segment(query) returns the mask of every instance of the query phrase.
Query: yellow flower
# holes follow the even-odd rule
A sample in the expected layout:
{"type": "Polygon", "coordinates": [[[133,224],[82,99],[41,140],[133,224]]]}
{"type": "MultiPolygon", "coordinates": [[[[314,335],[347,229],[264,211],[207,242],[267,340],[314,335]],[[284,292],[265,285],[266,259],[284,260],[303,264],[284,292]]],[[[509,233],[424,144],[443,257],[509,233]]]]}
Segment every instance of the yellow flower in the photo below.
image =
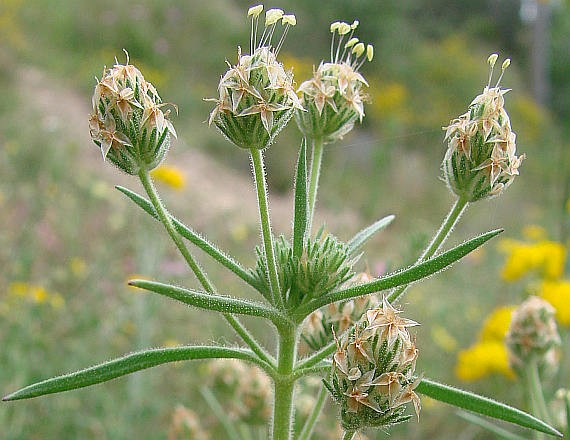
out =
{"type": "Polygon", "coordinates": [[[446,352],[453,352],[457,347],[458,342],[449,332],[449,331],[442,326],[436,325],[432,327],[431,334],[432,338],[436,344],[446,352]]]}
{"type": "Polygon", "coordinates": [[[185,176],[178,168],[169,166],[163,165],[151,171],[151,176],[156,180],[161,182],[174,189],[178,190],[182,189],[185,185],[185,176]]]}
{"type": "Polygon", "coordinates": [[[75,258],[72,258],[69,264],[72,274],[76,277],[81,277],[85,274],[87,267],[86,261],[78,257],[73,257],[75,258]]]}
{"type": "Polygon", "coordinates": [[[36,286],[32,286],[30,290],[30,296],[35,302],[40,304],[45,302],[48,298],[48,294],[46,290],[42,287],[36,286]]]}
{"type": "Polygon", "coordinates": [[[512,312],[516,308],[513,306],[503,306],[495,309],[486,319],[480,332],[479,339],[482,342],[489,342],[493,341],[502,342],[507,332],[511,319],[512,312]]]}
{"type": "Polygon", "coordinates": [[[458,354],[458,360],[455,369],[455,373],[458,378],[464,381],[475,381],[495,373],[502,374],[509,378],[514,378],[514,372],[509,368],[506,348],[503,341],[482,341],[462,351],[458,354]]]}
{"type": "Polygon", "coordinates": [[[551,280],[560,278],[563,274],[566,257],[566,249],[562,244],[552,241],[544,240],[534,243],[527,243],[514,240],[503,240],[500,245],[500,249],[508,254],[505,264],[501,272],[502,278],[507,281],[516,281],[531,272],[536,271],[542,278],[551,280]]]}
{"type": "Polygon", "coordinates": [[[531,224],[524,227],[522,231],[522,235],[527,239],[533,241],[547,240],[547,234],[546,230],[542,226],[531,224]]]}
{"type": "Polygon", "coordinates": [[[561,280],[559,281],[544,281],[541,286],[540,292],[540,296],[552,305],[556,310],[556,318],[561,325],[570,326],[570,280],[561,280]]]}

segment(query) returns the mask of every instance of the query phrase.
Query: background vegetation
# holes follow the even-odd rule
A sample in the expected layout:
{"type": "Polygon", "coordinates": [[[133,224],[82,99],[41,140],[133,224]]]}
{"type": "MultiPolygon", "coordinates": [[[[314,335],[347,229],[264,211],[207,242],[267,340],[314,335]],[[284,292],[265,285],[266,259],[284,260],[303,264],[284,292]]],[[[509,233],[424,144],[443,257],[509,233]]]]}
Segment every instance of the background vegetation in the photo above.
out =
{"type": "MultiPolygon", "coordinates": [[[[215,130],[204,124],[211,106],[201,98],[214,96],[226,60],[235,60],[237,45],[248,46],[247,1],[75,0],[3,0],[0,6],[0,369],[0,391],[5,394],[30,382],[92,364],[142,347],[235,338],[229,329],[212,316],[130,290],[124,281],[134,274],[193,284],[161,230],[112,188],[117,183],[133,188],[135,183],[106,165],[88,135],[87,120],[94,78],[127,48],[132,60],[159,89],[164,99],[177,104],[181,112],[174,122],[180,136],[166,162],[182,171],[186,183],[177,190],[165,185],[164,196],[174,213],[212,238],[248,264],[253,264],[253,248],[257,241],[255,201],[246,155],[229,145],[215,130]]],[[[566,245],[568,221],[570,102],[570,5],[565,1],[545,3],[553,9],[548,31],[548,64],[542,66],[552,90],[539,105],[533,92],[532,67],[533,24],[520,19],[521,2],[514,0],[463,2],[448,0],[283,1],[275,5],[297,14],[298,25],[289,35],[281,57],[300,83],[329,51],[330,21],[360,19],[360,37],[375,44],[376,58],[362,71],[371,84],[365,124],[326,151],[317,218],[343,240],[366,223],[387,214],[396,214],[395,224],[367,248],[365,267],[374,275],[410,263],[447,210],[452,198],[438,177],[443,148],[441,127],[462,112],[487,81],[487,54],[497,51],[513,60],[502,85],[514,89],[506,98],[519,151],[527,154],[520,177],[502,198],[473,205],[453,235],[455,242],[492,227],[506,227],[505,236],[519,237],[525,224],[542,224],[550,238],[566,245]]],[[[162,367],[90,389],[0,406],[1,435],[8,439],[78,438],[108,439],[179,438],[172,421],[179,404],[194,410],[211,436],[219,432],[219,423],[198,391],[211,373],[205,363],[162,367]]],[[[453,375],[457,352],[473,343],[483,320],[496,306],[520,302],[522,287],[507,286],[499,275],[503,257],[492,243],[456,267],[411,290],[405,298],[406,316],[423,323],[416,333],[421,352],[418,367],[432,378],[467,387],[524,407],[524,399],[512,379],[496,375],[468,385],[453,375]]],[[[274,217],[278,231],[288,232],[291,179],[300,134],[292,123],[267,154],[274,217]]],[[[450,409],[424,399],[421,424],[413,423],[395,430],[391,438],[492,438],[453,415],[450,409]]],[[[236,295],[250,294],[220,273],[211,273],[217,284],[236,295]]],[[[567,366],[554,383],[569,377],[567,366]]],[[[272,345],[270,333],[263,342],[272,345]]]]}

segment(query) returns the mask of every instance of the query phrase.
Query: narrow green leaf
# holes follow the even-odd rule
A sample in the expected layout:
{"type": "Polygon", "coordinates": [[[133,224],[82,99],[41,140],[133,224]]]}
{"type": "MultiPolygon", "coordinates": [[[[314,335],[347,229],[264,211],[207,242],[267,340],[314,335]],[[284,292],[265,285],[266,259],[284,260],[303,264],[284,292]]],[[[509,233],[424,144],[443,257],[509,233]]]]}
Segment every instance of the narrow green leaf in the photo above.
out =
{"type": "Polygon", "coordinates": [[[494,434],[499,438],[506,440],[528,440],[527,438],[520,436],[494,424],[477,415],[463,411],[460,411],[456,414],[463,419],[484,429],[485,429],[494,434]]]}
{"type": "MultiPolygon", "coordinates": [[[[248,284],[257,290],[259,290],[256,280],[245,270],[241,264],[221,250],[215,245],[201,236],[201,235],[182,223],[174,217],[170,215],[172,221],[178,233],[232,272],[248,284]]],[[[146,212],[154,218],[158,220],[158,216],[153,206],[147,199],[128,189],[121,186],[115,186],[119,191],[125,195],[146,212]]]]}
{"type": "Polygon", "coordinates": [[[307,188],[307,175],[306,152],[306,140],[303,138],[299,152],[296,174],[295,185],[295,206],[293,232],[293,255],[298,258],[302,256],[304,240],[306,232],[308,219],[307,188]]]}
{"type": "Polygon", "coordinates": [[[455,406],[470,411],[512,423],[548,434],[555,436],[562,437],[562,434],[555,429],[544,422],[529,414],[500,402],[466,391],[432,381],[427,379],[423,379],[416,389],[416,391],[429,397],[455,406]]]}
{"type": "Polygon", "coordinates": [[[181,347],[150,349],[137,352],[85,369],[72,373],[49,379],[30,385],[4,397],[2,401],[8,401],[32,398],[43,395],[62,392],[80,388],[108,381],[134,372],[167,363],[180,361],[217,358],[234,358],[253,362],[265,369],[268,367],[254,355],[251,351],[237,348],[213,346],[181,346],[181,347]]]}
{"type": "Polygon", "coordinates": [[[191,290],[167,284],[144,280],[130,280],[129,285],[157,293],[195,307],[226,313],[239,314],[262,317],[272,320],[274,322],[282,322],[283,318],[277,311],[266,306],[260,303],[244,299],[209,293],[191,290]]]}
{"type": "Polygon", "coordinates": [[[388,215],[365,228],[360,231],[347,243],[348,245],[350,254],[354,254],[370,239],[378,232],[386,227],[394,220],[395,216],[393,215],[388,215]]]}
{"type": "Polygon", "coordinates": [[[455,247],[450,250],[430,259],[412,266],[407,269],[396,272],[371,282],[354,286],[319,297],[300,307],[295,312],[296,318],[300,321],[313,311],[323,306],[337,301],[349,299],[412,283],[419,280],[434,274],[446,268],[503,231],[501,230],[493,230],[472,239],[455,247]]]}

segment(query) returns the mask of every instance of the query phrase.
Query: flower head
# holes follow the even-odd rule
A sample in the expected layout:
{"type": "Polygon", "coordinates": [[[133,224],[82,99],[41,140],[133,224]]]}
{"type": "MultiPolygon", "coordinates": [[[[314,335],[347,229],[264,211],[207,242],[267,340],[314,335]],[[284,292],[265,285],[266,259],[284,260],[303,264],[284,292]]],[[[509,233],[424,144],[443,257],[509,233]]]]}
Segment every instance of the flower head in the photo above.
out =
{"type": "Polygon", "coordinates": [[[418,350],[414,340],[409,334],[407,328],[418,323],[398,316],[400,312],[394,309],[385,299],[382,306],[368,311],[352,329],[337,339],[337,350],[333,356],[333,369],[332,384],[326,383],[327,387],[341,408],[341,421],[343,428],[352,430],[367,427],[384,427],[409,420],[410,416],[405,414],[406,404],[412,402],[416,413],[419,418],[420,400],[414,389],[419,383],[419,378],[414,375],[418,350]]]}
{"type": "Polygon", "coordinates": [[[330,62],[321,62],[318,68],[314,70],[313,77],[300,85],[298,91],[301,95],[301,104],[305,110],[297,110],[295,114],[297,123],[300,129],[306,136],[319,139],[326,143],[340,139],[352,129],[356,120],[362,121],[364,114],[364,103],[367,99],[367,95],[362,91],[363,86],[369,86],[365,79],[358,71],[365,60],[371,61],[373,57],[373,48],[370,44],[366,46],[352,35],[358,24],[356,20],[352,25],[342,22],[336,22],[331,24],[332,37],[330,62]]]}
{"type": "Polygon", "coordinates": [[[159,165],[169,148],[171,136],[176,137],[175,129],[169,119],[170,110],[163,111],[164,104],[153,85],[145,80],[141,72],[134,66],[130,64],[127,53],[127,61],[125,65],[117,63],[110,69],[104,69],[102,79],[97,82],[92,99],[93,111],[89,119],[89,126],[92,139],[101,149],[103,156],[122,170],[130,174],[136,174],[142,169],[151,170],[159,165]]]}
{"type": "Polygon", "coordinates": [[[451,191],[471,202],[499,195],[510,185],[519,173],[518,169],[525,155],[516,156],[516,134],[512,131],[509,117],[504,107],[504,95],[510,90],[500,88],[499,84],[504,72],[510,64],[509,58],[502,64],[500,76],[495,86],[491,86],[494,66],[498,56],[494,54],[487,59],[490,66],[489,81],[483,92],[472,101],[466,113],[451,121],[447,127],[445,136],[448,146],[442,165],[444,176],[451,191]]]}
{"type": "Polygon", "coordinates": [[[276,58],[290,27],[296,25],[296,17],[291,14],[286,14],[280,9],[271,9],[266,12],[264,31],[259,38],[257,34],[259,17],[263,9],[262,4],[249,9],[248,16],[252,16],[252,26],[250,44],[250,54],[243,56],[239,47],[237,64],[233,66],[223,75],[218,86],[219,98],[212,99],[216,104],[209,117],[209,124],[214,123],[229,141],[242,148],[264,149],[269,146],[291,118],[295,108],[301,109],[301,105],[294,89],[292,72],[285,71],[282,64],[276,58]],[[270,42],[280,22],[284,27],[281,38],[274,48],[270,42]]]}
{"type": "Polygon", "coordinates": [[[525,371],[525,366],[532,362],[536,363],[543,372],[552,374],[557,371],[559,365],[561,341],[554,316],[556,311],[547,301],[535,296],[531,296],[514,311],[506,337],[506,342],[510,365],[519,375],[525,371]]]}

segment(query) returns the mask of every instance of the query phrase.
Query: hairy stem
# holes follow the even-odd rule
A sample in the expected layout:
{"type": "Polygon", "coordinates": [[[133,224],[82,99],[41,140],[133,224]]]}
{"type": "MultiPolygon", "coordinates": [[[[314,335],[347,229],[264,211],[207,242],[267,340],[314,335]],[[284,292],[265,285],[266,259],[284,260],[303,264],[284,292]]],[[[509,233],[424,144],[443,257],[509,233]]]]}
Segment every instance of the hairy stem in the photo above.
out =
{"type": "MultiPolygon", "coordinates": [[[[449,236],[452,230],[469,204],[469,202],[463,198],[459,198],[453,205],[441,225],[439,229],[433,237],[430,243],[420,256],[416,262],[416,264],[423,262],[432,257],[440,248],[443,243],[449,236]]],[[[388,296],[388,301],[392,303],[398,300],[403,295],[407,288],[407,285],[403,285],[393,290],[388,296]]]]}
{"type": "Polygon", "coordinates": [[[307,419],[297,440],[309,440],[311,436],[317,421],[324,407],[324,405],[327,399],[327,391],[323,384],[321,386],[317,399],[311,413],[307,419]]]}
{"type": "MultiPolygon", "coordinates": [[[[545,421],[546,423],[551,424],[549,413],[545,401],[536,360],[533,360],[527,363],[525,374],[527,381],[527,386],[533,413],[538,417],[545,421]]],[[[536,439],[541,440],[546,438],[544,434],[536,431],[536,439]]]]}
{"type": "MultiPolygon", "coordinates": [[[[162,203],[149,173],[146,169],[141,169],[139,176],[142,184],[162,224],[182,255],[188,265],[204,289],[209,293],[216,293],[215,287],[204,271],[196,261],[186,246],[181,237],[176,230],[171,217],[162,203]]],[[[224,313],[223,316],[234,330],[254,352],[264,361],[273,366],[275,363],[273,359],[255,339],[237,318],[230,314],[224,313]]]]}
{"type": "Polygon", "coordinates": [[[323,154],[323,143],[321,139],[312,139],[312,147],[311,168],[310,175],[309,198],[309,209],[307,227],[308,234],[310,235],[313,221],[320,175],[320,172],[323,154]]]}
{"type": "Polygon", "coordinates": [[[279,328],[279,344],[277,376],[274,383],[274,404],[272,440],[289,440],[292,432],[292,423],[294,419],[294,406],[293,401],[295,381],[293,374],[296,359],[297,333],[297,329],[295,325],[290,325],[279,328]]]}
{"type": "Polygon", "coordinates": [[[264,164],[262,152],[257,149],[251,149],[251,155],[257,194],[263,242],[270,288],[273,303],[283,307],[283,299],[281,296],[276,262],[274,253],[273,238],[270,220],[264,164]]]}

